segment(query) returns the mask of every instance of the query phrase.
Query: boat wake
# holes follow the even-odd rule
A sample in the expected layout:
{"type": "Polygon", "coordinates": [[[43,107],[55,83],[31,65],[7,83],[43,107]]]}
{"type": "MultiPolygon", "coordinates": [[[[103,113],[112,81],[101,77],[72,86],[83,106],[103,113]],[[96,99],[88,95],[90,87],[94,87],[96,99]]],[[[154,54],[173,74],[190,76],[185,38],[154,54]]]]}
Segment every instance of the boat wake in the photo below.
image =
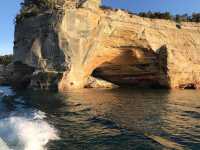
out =
{"type": "Polygon", "coordinates": [[[52,140],[57,140],[59,139],[58,135],[57,130],[53,127],[45,120],[46,116],[45,113],[42,112],[38,110],[32,109],[24,109],[23,107],[23,111],[21,110],[16,110],[13,112],[11,112],[9,116],[4,118],[0,119],[0,149],[3,150],[46,150],[46,146],[49,141],[52,140]]]}

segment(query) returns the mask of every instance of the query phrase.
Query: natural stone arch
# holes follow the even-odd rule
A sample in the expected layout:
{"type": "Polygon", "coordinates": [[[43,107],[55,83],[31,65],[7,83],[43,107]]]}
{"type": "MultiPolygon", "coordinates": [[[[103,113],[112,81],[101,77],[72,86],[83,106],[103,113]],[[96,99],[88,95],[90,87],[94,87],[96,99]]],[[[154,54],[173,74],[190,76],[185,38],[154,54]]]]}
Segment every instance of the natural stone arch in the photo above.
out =
{"type": "MultiPolygon", "coordinates": [[[[59,89],[63,91],[74,88],[82,88],[88,84],[88,78],[93,75],[118,84],[118,81],[125,83],[130,83],[134,85],[141,83],[157,83],[172,88],[180,88],[180,84],[184,86],[190,84],[198,89],[200,86],[200,76],[199,78],[200,67],[199,63],[200,61],[199,50],[200,36],[199,29],[199,25],[188,23],[182,23],[181,29],[178,29],[175,22],[163,20],[153,20],[139,17],[121,10],[114,10],[106,8],[93,7],[92,0],[87,0],[79,7],[73,5],[73,9],[69,8],[62,3],[62,7],[58,7],[61,15],[56,14],[56,11],[41,10],[39,15],[29,17],[25,18],[16,24],[14,53],[15,61],[19,61],[28,66],[34,67],[35,73],[39,71],[45,74],[51,73],[56,76],[61,74],[62,78],[56,78],[53,82],[57,86],[58,83],[59,89]],[[112,71],[111,77],[116,76],[116,79],[108,77],[110,67],[112,71]],[[53,33],[56,36],[45,36],[53,33]],[[40,40],[37,42],[32,42],[36,39],[40,40]]],[[[50,85],[51,83],[45,80],[45,84],[50,85]]],[[[58,0],[61,2],[68,2],[64,0],[58,0]]],[[[100,3],[100,0],[95,1],[100,3]]]]}

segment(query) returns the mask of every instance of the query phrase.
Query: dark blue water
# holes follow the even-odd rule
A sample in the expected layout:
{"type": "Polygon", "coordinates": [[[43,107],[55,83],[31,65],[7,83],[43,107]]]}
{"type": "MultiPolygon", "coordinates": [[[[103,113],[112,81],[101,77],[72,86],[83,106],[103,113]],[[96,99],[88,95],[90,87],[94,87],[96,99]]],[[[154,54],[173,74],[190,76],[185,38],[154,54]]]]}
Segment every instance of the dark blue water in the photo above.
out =
{"type": "MultiPolygon", "coordinates": [[[[44,150],[45,148],[49,150],[142,150],[185,149],[200,150],[200,92],[192,90],[176,90],[172,91],[164,90],[119,89],[111,90],[105,90],[85,89],[83,90],[71,91],[61,94],[49,92],[15,91],[15,93],[1,96],[0,108],[0,136],[6,146],[18,150],[44,150]],[[14,135],[5,129],[8,127],[13,130],[14,135]],[[23,133],[33,135],[30,137],[23,137],[23,133]],[[16,127],[21,121],[23,125],[16,129],[16,127]],[[1,122],[6,123],[9,125],[1,125],[1,122]],[[33,149],[33,145],[40,145],[33,149]],[[5,134],[10,135],[5,138],[5,134]],[[21,130],[28,129],[22,132],[21,130]],[[1,133],[1,129],[4,133],[1,133]]],[[[8,89],[4,89],[3,93],[8,93],[8,89]]]]}

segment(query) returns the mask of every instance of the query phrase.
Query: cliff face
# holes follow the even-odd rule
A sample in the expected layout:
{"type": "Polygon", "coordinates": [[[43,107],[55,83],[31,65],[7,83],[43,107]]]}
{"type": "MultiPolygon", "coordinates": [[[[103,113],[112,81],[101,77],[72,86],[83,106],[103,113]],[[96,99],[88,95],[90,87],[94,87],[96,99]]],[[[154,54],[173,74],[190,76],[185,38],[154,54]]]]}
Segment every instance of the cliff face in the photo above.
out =
{"type": "MultiPolygon", "coordinates": [[[[94,77],[91,84],[91,76],[97,77],[121,86],[125,85],[138,86],[162,86],[172,88],[200,88],[200,80],[200,25],[195,23],[183,23],[178,26],[175,22],[164,20],[153,20],[143,18],[129,14],[120,10],[115,11],[102,9],[98,7],[100,4],[100,0],[92,0],[80,1],[78,4],[73,1],[65,0],[60,9],[63,15],[59,15],[54,12],[46,11],[35,16],[26,18],[21,22],[16,25],[14,54],[15,62],[19,62],[35,69],[30,77],[30,86],[42,88],[49,88],[53,84],[62,91],[75,88],[93,87],[94,83],[99,83],[94,77]]],[[[103,84],[104,87],[113,86],[110,84],[103,84]]]]}

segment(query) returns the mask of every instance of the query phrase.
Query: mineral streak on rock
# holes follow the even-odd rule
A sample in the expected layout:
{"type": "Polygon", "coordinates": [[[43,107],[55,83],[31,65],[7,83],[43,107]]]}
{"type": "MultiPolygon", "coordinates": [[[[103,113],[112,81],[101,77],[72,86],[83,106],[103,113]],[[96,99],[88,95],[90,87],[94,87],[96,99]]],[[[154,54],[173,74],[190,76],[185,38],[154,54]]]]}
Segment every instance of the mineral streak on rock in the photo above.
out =
{"type": "MultiPolygon", "coordinates": [[[[56,11],[44,10],[34,16],[24,18],[22,21],[16,24],[14,54],[15,62],[20,62],[34,69],[33,74],[34,77],[30,76],[29,86],[39,87],[44,87],[47,89],[51,87],[51,79],[44,81],[32,81],[37,79],[37,75],[42,73],[46,74],[50,73],[54,77],[53,84],[57,86],[61,92],[69,89],[89,87],[93,87],[88,84],[91,83],[91,76],[107,80],[110,88],[112,83],[121,86],[125,85],[147,87],[152,86],[159,87],[161,86],[169,88],[200,88],[200,25],[196,23],[182,23],[181,28],[177,28],[177,23],[172,21],[155,19],[154,20],[140,17],[130,14],[121,10],[114,10],[100,8],[101,0],[83,0],[79,1],[71,0],[59,0],[56,6],[56,11]],[[58,78],[56,79],[56,73],[58,78]]],[[[100,82],[94,85],[101,87],[100,82]]],[[[103,82],[105,88],[107,82],[103,82]]]]}

